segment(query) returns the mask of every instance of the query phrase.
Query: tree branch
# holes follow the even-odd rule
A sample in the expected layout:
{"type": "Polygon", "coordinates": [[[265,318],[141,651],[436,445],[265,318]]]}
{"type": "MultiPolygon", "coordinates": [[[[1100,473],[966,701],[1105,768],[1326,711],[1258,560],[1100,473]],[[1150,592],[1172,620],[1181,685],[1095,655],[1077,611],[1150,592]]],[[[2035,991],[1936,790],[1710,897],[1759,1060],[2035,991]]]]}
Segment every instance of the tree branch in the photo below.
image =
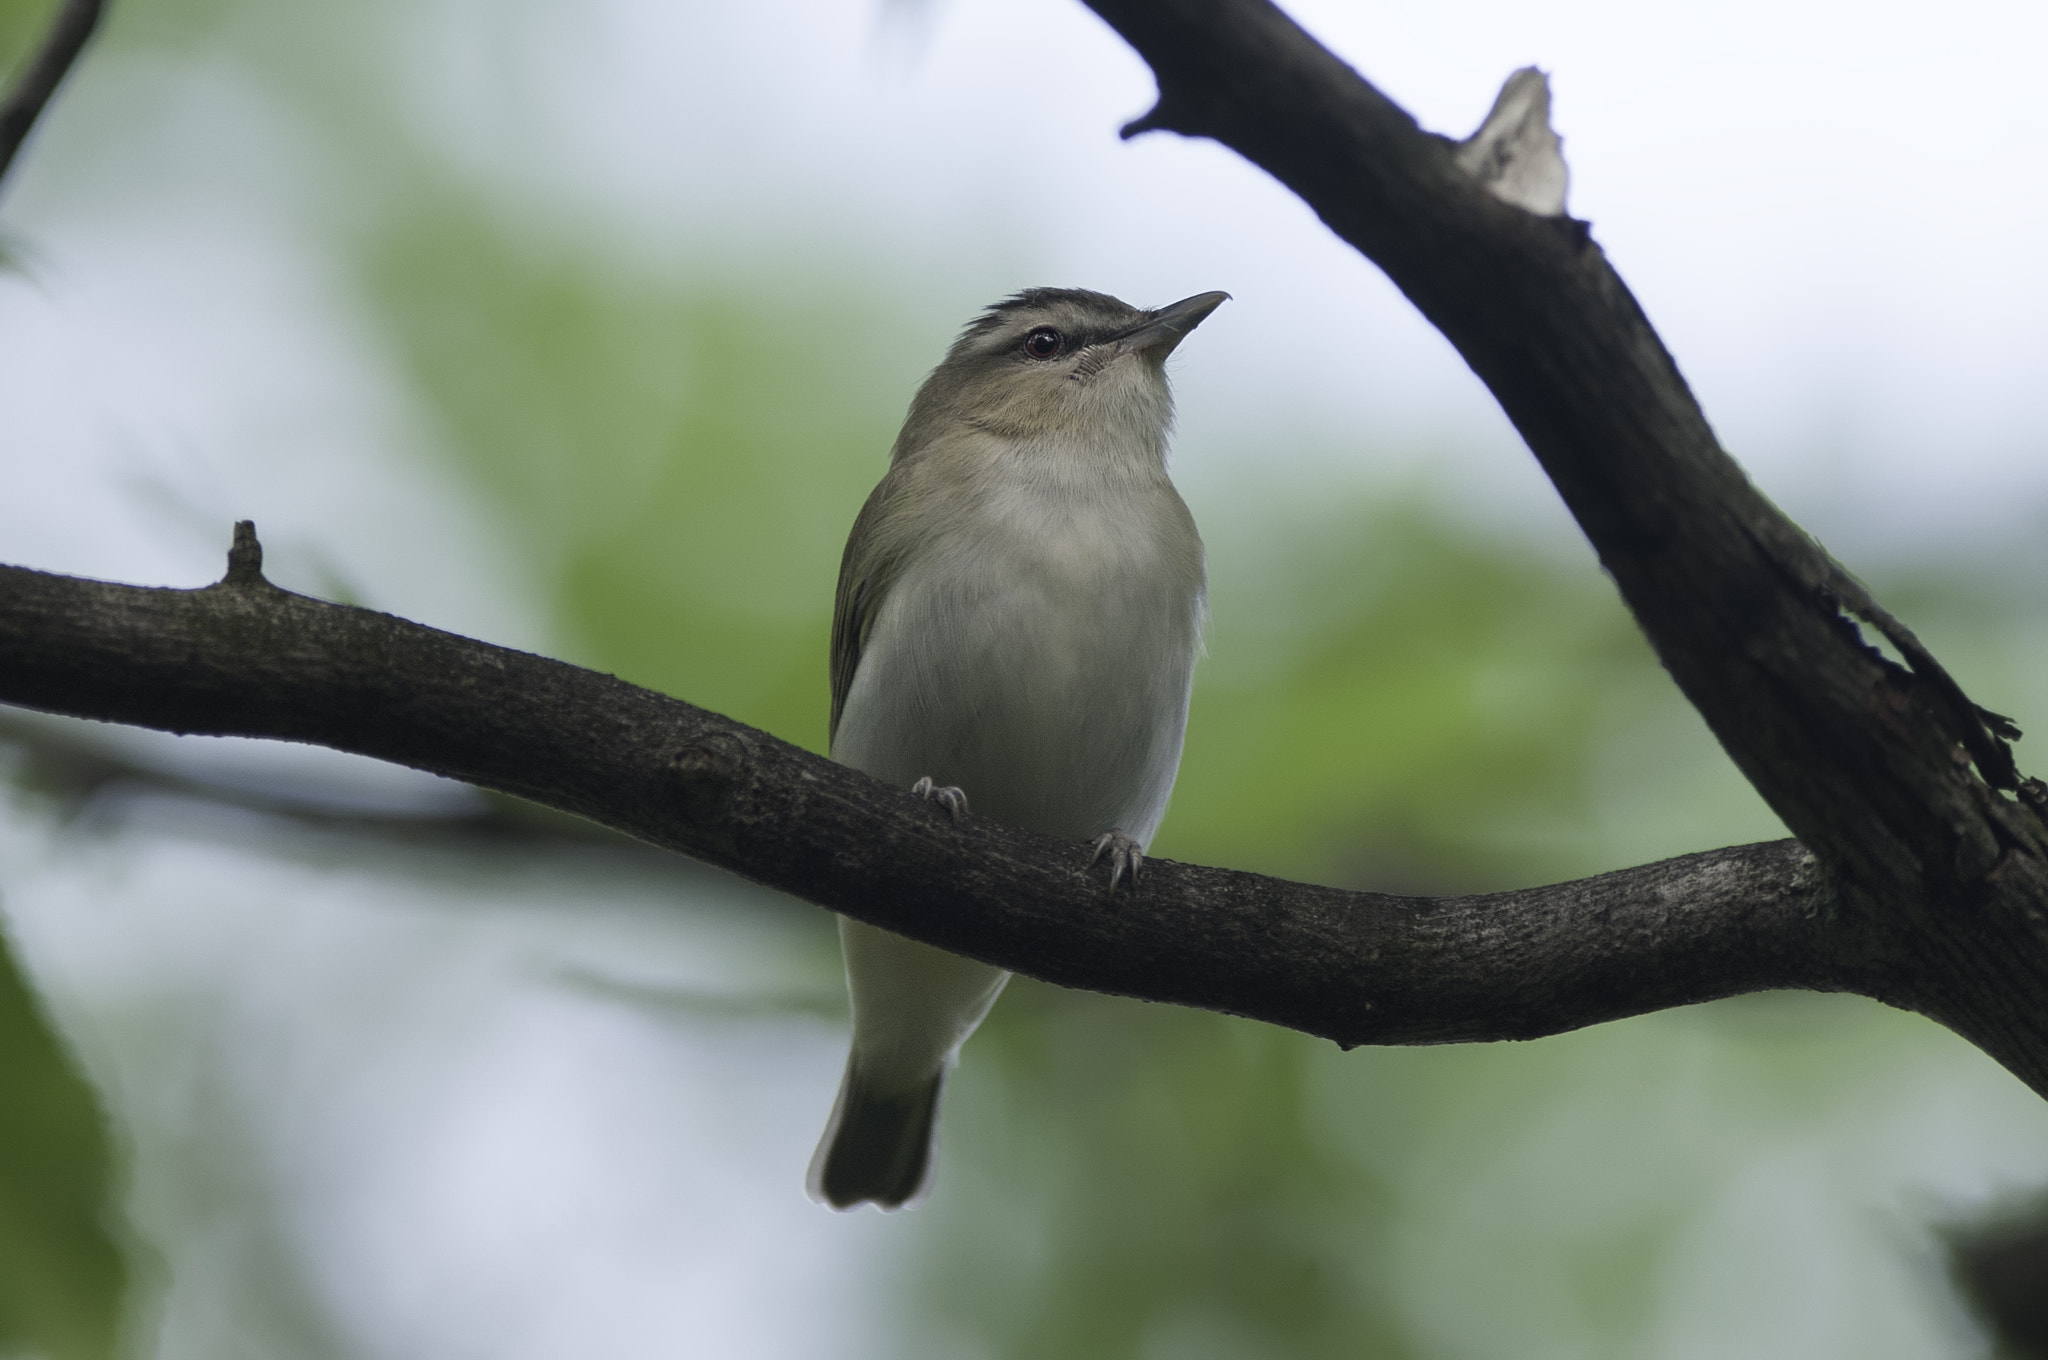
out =
{"type": "Polygon", "coordinates": [[[0,105],[0,182],[4,179],[20,147],[88,41],[102,14],[102,0],[64,0],[41,45],[0,105]]]}
{"type": "Polygon", "coordinates": [[[1635,1013],[1771,987],[1854,988],[1836,964],[1829,886],[1795,841],[1715,851],[1545,889],[1429,900],[1341,890],[1150,859],[1139,891],[1112,894],[1086,849],[971,815],[958,825],[928,802],[713,713],[588,670],[452,635],[380,613],[311,600],[267,583],[252,527],[241,525],[225,580],[201,590],[144,589],[0,567],[0,701],[173,731],[312,742],[389,760],[554,806],[872,923],[1059,984],[1269,1019],[1346,1045],[1535,1037],[1635,1013]]]}
{"type": "Polygon", "coordinates": [[[1667,669],[1765,800],[1834,873],[1862,934],[1910,937],[1926,955],[1875,993],[1955,1026],[2048,1094],[2048,836],[2035,813],[1995,791],[2018,788],[2039,805],[2040,785],[2020,779],[2007,746],[2012,724],[1973,705],[1916,638],[1753,486],[1719,445],[1673,360],[1582,221],[1527,210],[1473,167],[1466,148],[1429,133],[1266,0],[1086,0],[1151,64],[1160,85],[1157,107],[1125,132],[1167,129],[1228,144],[1299,194],[1337,234],[1372,259],[1447,337],[1491,390],[1561,492],[1667,669]],[[1901,669],[1862,641],[1855,619],[1875,625],[1910,663],[1901,669]]]}
{"type": "Polygon", "coordinates": [[[253,528],[240,526],[227,580],[199,591],[145,590],[0,568],[0,701],[174,730],[316,742],[429,770],[568,810],[869,922],[1058,983],[1254,1016],[1354,1045],[1528,1037],[1667,1006],[1776,986],[1857,991],[1943,1020],[2048,1095],[2048,837],[2037,815],[1997,790],[2035,791],[2012,767],[2009,724],[1976,708],[1900,623],[1759,494],[1717,444],[1674,363],[1583,224],[1563,215],[1565,178],[1538,89],[1519,73],[1481,132],[1461,145],[1427,133],[1264,0],[1090,0],[1159,73],[1160,105],[1138,125],[1218,138],[1274,173],[1387,272],[1485,379],[1560,489],[1668,668],[1740,767],[1804,841],[1710,852],[1547,889],[1437,900],[1355,893],[1155,860],[1139,893],[1112,897],[1081,849],[976,817],[956,826],[922,801],[728,720],[601,675],[277,590],[262,579],[253,528]],[[1863,643],[1855,619],[1877,626],[1909,662],[1900,668],[1863,643]]]}

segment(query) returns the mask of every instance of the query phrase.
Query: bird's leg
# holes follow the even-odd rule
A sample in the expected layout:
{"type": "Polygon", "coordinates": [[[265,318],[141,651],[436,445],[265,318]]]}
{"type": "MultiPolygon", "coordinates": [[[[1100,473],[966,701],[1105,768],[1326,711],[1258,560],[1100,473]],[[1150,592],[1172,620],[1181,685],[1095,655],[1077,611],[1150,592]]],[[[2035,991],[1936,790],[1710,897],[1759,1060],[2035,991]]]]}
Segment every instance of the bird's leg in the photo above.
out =
{"type": "Polygon", "coordinates": [[[1145,857],[1142,847],[1135,839],[1119,828],[1113,828],[1094,839],[1091,866],[1107,857],[1110,864],[1110,890],[1113,895],[1120,881],[1128,874],[1131,890],[1135,892],[1141,867],[1145,857]]]}
{"type": "Polygon", "coordinates": [[[930,776],[920,778],[911,788],[913,795],[938,803],[946,809],[955,823],[959,822],[963,814],[968,811],[968,799],[964,791],[956,786],[938,786],[930,776]]]}

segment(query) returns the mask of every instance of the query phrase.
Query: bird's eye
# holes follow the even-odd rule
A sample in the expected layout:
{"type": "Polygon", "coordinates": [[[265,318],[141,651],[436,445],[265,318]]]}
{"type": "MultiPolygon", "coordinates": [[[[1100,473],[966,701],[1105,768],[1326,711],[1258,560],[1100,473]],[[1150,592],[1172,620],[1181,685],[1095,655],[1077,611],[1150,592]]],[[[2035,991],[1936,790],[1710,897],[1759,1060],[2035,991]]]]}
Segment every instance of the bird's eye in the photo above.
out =
{"type": "Polygon", "coordinates": [[[1063,347],[1063,338],[1058,331],[1050,327],[1040,327],[1031,331],[1024,340],[1024,351],[1035,359],[1049,359],[1059,354],[1063,347]]]}

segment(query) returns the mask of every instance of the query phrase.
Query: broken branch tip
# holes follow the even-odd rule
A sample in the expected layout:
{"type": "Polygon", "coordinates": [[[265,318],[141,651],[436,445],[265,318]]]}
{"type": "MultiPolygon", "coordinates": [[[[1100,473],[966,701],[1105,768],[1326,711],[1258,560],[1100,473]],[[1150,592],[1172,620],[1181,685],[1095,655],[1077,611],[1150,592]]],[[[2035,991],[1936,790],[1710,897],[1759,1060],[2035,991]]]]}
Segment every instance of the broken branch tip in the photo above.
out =
{"type": "Polygon", "coordinates": [[[232,545],[228,553],[227,571],[222,584],[242,586],[265,583],[262,571],[263,552],[253,521],[243,520],[235,523],[232,545]]]}
{"type": "Polygon", "coordinates": [[[1559,137],[1550,125],[1550,93],[1546,74],[1532,65],[1515,70],[1504,83],[1490,112],[1478,130],[1454,149],[1457,165],[1498,199],[1536,215],[1548,217],[1565,216],[1569,176],[1559,137]]]}

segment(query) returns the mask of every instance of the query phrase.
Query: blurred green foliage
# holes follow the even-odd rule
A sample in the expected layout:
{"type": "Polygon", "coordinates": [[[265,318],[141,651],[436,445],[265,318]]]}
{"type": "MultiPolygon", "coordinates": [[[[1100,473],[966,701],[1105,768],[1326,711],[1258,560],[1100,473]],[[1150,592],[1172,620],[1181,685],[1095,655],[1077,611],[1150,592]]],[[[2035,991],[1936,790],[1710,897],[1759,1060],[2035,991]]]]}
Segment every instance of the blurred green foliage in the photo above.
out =
{"type": "MultiPolygon", "coordinates": [[[[829,605],[845,530],[881,470],[910,391],[950,337],[916,333],[896,308],[838,285],[792,286],[731,273],[719,284],[666,281],[584,247],[520,239],[479,203],[443,188],[365,241],[364,273],[399,353],[463,472],[502,511],[534,590],[577,658],[822,750],[829,605]]],[[[1215,654],[1201,671],[1182,779],[1158,852],[1305,877],[1417,889],[1483,885],[1578,869],[1586,856],[1561,849],[1586,811],[1576,790],[1592,738],[1618,693],[1668,687],[1617,601],[1587,562],[1549,560],[1520,544],[1480,539],[1413,498],[1360,491],[1326,495],[1308,513],[1246,492],[1211,497],[1222,531],[1211,535],[1215,654]]]]}
{"type": "MultiPolygon", "coordinates": [[[[1585,1046],[1458,1053],[1340,1055],[1302,1036],[1232,1019],[1075,994],[1019,983],[965,1056],[938,1197],[919,1222],[924,1309],[944,1333],[994,1356],[1417,1356],[1443,1353],[1413,1327],[1412,1237],[1420,1167],[1447,1146],[1504,1156],[1528,1121],[1561,1104],[1625,1128],[1644,1074],[1615,1078],[1659,1050],[1621,1029],[1585,1046]]],[[[361,267],[394,346],[465,476],[500,508],[534,588],[582,658],[814,746],[824,740],[824,647],[838,549],[921,370],[947,341],[844,289],[795,289],[728,274],[721,286],[666,282],[575,246],[524,241],[447,188],[364,242],[361,267]]],[[[1342,487],[1306,506],[1224,486],[1195,499],[1211,540],[1214,628],[1163,853],[1305,877],[1422,891],[1480,887],[1611,867],[1614,847],[1595,830],[1603,748],[1631,744],[1654,752],[1650,779],[1719,789],[1680,849],[1776,829],[1663,676],[1589,557],[1475,532],[1416,496],[1342,487]]],[[[1622,1356],[1650,1308],[1648,1279],[1702,1192],[1723,1129],[1709,1123],[1688,1174],[1658,1178],[1647,1150],[1626,1204],[1513,1229],[1515,1214],[1467,1225],[1549,1257],[1530,1277],[1565,1303],[1561,1335],[1604,1335],[1622,1356]]],[[[1816,1033],[1839,1037],[1846,1013],[1834,1010],[1816,1033]]]]}
{"type": "Polygon", "coordinates": [[[1392,890],[1439,891],[1496,886],[1574,867],[1568,847],[1587,815],[1582,773],[1601,719],[1617,693],[1658,679],[1654,661],[1605,583],[1582,563],[1552,561],[1523,544],[1481,538],[1413,497],[1337,490],[1309,508],[1265,506],[1243,494],[1195,507],[1212,522],[1213,652],[1200,673],[1182,775],[1158,849],[1163,854],[1305,878],[1392,890]]]}
{"type": "Polygon", "coordinates": [[[37,1353],[63,1360],[107,1360],[116,1353],[128,1270],[113,1234],[113,1165],[106,1122],[95,1095],[52,1029],[22,975],[6,938],[0,935],[0,1353],[37,1353]]]}
{"type": "MultiPolygon", "coordinates": [[[[915,1246],[903,1297],[960,1350],[1000,1357],[1259,1357],[1643,1354],[1661,1274],[1738,1149],[1824,1123],[1891,1067],[1957,1047],[1927,1024],[1858,1002],[1742,1001],[1514,1047],[1350,1053],[1246,1021],[1017,984],[969,1050],[952,1098],[938,1196],[902,1229],[915,1246]]],[[[404,191],[362,194],[334,243],[362,306],[466,483],[497,511],[523,577],[570,656],[822,749],[829,603],[843,534],[877,476],[912,387],[949,338],[888,303],[889,280],[777,261],[774,273],[689,251],[662,266],[529,221],[415,140],[381,101],[374,56],[393,7],[171,0],[116,23],[130,49],[188,43],[203,28],[325,140],[334,174],[404,191]]],[[[1284,498],[1257,487],[1203,487],[1190,497],[1210,543],[1214,622],[1175,803],[1155,849],[1166,855],[1327,881],[1418,892],[1551,879],[1779,831],[1657,667],[1589,556],[1483,531],[1421,495],[1361,485],[1284,498]]],[[[0,1039],[36,1097],[6,1106],[30,1152],[0,1168],[40,1168],[33,1189],[0,1191],[57,1216],[32,1232],[43,1261],[77,1261],[50,1289],[15,1267],[22,1235],[0,1238],[0,1307],[57,1354],[100,1354],[121,1271],[97,1219],[108,1155],[90,1100],[11,973],[0,1039]]],[[[1924,625],[1976,586],[1940,583],[1903,610],[1965,674],[1952,640],[1924,625]]],[[[0,44],[15,44],[46,5],[0,0],[0,44]]]]}
{"type": "Polygon", "coordinates": [[[23,58],[35,49],[58,6],[58,0],[0,0],[0,82],[11,80],[23,58]]]}
{"type": "Polygon", "coordinates": [[[521,560],[577,658],[822,750],[827,719],[822,693],[830,603],[844,531],[881,470],[919,357],[896,314],[837,286],[664,283],[585,252],[521,244],[476,205],[443,195],[369,243],[366,273],[401,354],[466,474],[502,511],[521,560]]]}
{"type": "Polygon", "coordinates": [[[1401,1357],[1417,1354],[1396,1327],[1389,1275],[1373,1241],[1390,1189],[1378,1175],[1356,1174],[1315,1122],[1310,1093],[1315,1051],[1300,1035],[1214,1016],[1070,995],[1020,983],[972,1049],[973,1075],[955,1084],[934,1214],[944,1227],[927,1259],[927,1305],[952,1334],[967,1334],[989,1355],[1234,1360],[1317,1355],[1401,1357]]]}
{"type": "MultiPolygon", "coordinates": [[[[0,933],[0,1352],[45,1355],[60,1360],[110,1360],[119,1347],[129,1270],[112,1228],[116,1218],[113,1159],[106,1120],[94,1092],[63,1043],[57,1038],[16,961],[11,943],[0,933]]],[[[53,0],[0,0],[0,91],[10,87],[23,59],[35,50],[57,7],[53,0]]]]}
{"type": "MultiPolygon", "coordinates": [[[[1749,1148],[1811,1146],[1789,1157],[1790,1193],[1817,1210],[1858,1176],[1859,1129],[1886,1120],[1868,1102],[1899,1063],[1954,1064],[1952,1041],[1920,1020],[1848,998],[1769,996],[1668,1013],[1529,1044],[1348,1052],[1267,1026],[1019,984],[969,1052],[956,1083],[939,1190],[929,1210],[942,1228],[925,1242],[926,1306],[979,1352],[1002,1357],[1388,1357],[1507,1354],[1634,1357],[1671,1353],[1660,1319],[1694,1286],[1683,1254],[1701,1219],[1733,1196],[1749,1148]]],[[[1772,1263],[1799,1278],[1830,1278],[1843,1267],[1802,1244],[1772,1263]]],[[[1871,1353],[1923,1353],[1882,1334],[1899,1316],[1872,1306],[1871,1353]]],[[[1758,1314],[1788,1324],[1781,1300],[1750,1290],[1758,1314]]]]}

